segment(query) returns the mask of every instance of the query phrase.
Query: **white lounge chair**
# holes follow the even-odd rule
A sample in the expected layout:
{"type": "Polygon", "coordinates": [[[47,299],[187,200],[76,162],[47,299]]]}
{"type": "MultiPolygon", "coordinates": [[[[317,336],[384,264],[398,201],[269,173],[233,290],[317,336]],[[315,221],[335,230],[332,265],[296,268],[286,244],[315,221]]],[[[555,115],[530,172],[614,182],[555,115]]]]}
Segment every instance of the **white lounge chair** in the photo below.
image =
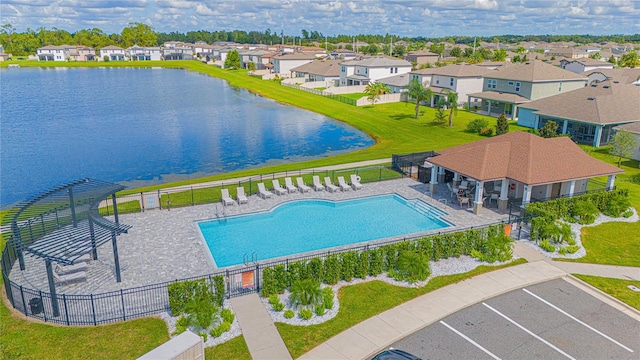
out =
{"type": "Polygon", "coordinates": [[[267,198],[271,198],[273,194],[270,191],[266,190],[264,183],[258,183],[258,194],[261,198],[265,199],[267,198]]]}
{"type": "Polygon", "coordinates": [[[83,282],[87,280],[86,272],[78,272],[66,275],[58,275],[55,271],[53,272],[54,280],[58,285],[67,284],[77,282],[83,282]]]}
{"type": "Polygon", "coordinates": [[[79,262],[72,265],[63,265],[57,264],[54,269],[57,274],[60,275],[66,275],[83,271],[87,271],[88,267],[87,263],[83,262],[79,262]]]}
{"type": "Polygon", "coordinates": [[[248,199],[245,193],[244,188],[245,187],[238,187],[237,190],[237,200],[238,204],[244,204],[248,203],[248,199]]]}
{"type": "Polygon", "coordinates": [[[272,180],[273,187],[273,191],[278,195],[283,195],[287,193],[287,190],[281,187],[281,186],[278,180],[277,179],[273,179],[275,180],[272,180]]]}
{"type": "Polygon", "coordinates": [[[320,181],[320,180],[319,176],[313,176],[313,183],[312,187],[313,187],[315,191],[323,191],[325,188],[320,181]]]}
{"type": "Polygon", "coordinates": [[[339,187],[332,184],[331,178],[330,177],[326,177],[324,178],[325,182],[325,185],[328,191],[333,193],[334,192],[340,189],[339,188],[339,187]]]}
{"type": "Polygon", "coordinates": [[[297,192],[298,190],[293,184],[292,179],[288,177],[286,177],[285,180],[285,186],[286,190],[290,193],[297,192]]]}
{"type": "MultiPolygon", "coordinates": [[[[89,263],[92,259],[92,258],[90,254],[84,254],[73,261],[77,264],[82,262],[86,263],[89,263]]],[[[69,259],[73,259],[72,257],[69,259]]]]}
{"type": "Polygon", "coordinates": [[[310,187],[305,184],[302,177],[297,177],[299,178],[296,178],[297,185],[301,193],[310,191],[310,187]]]}
{"type": "Polygon", "coordinates": [[[363,186],[360,182],[361,178],[357,175],[355,174],[351,174],[350,176],[351,182],[351,186],[352,186],[354,190],[359,190],[363,188],[363,186]]]}
{"type": "Polygon", "coordinates": [[[351,188],[349,184],[347,184],[344,178],[345,177],[339,176],[338,179],[338,184],[342,192],[351,190],[351,188]]]}
{"type": "Polygon", "coordinates": [[[234,205],[236,202],[230,197],[228,189],[222,189],[221,192],[221,200],[224,206],[230,205],[234,205]]]}
{"type": "Polygon", "coordinates": [[[459,188],[467,190],[469,185],[468,182],[469,181],[464,180],[460,182],[459,188]]]}

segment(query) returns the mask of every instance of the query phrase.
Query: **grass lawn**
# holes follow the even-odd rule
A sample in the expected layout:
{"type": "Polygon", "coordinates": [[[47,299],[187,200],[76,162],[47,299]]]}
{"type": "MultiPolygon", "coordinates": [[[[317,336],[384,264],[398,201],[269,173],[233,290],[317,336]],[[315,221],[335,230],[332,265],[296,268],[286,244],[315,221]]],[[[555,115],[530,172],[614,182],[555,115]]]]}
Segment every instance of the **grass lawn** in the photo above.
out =
{"type": "Polygon", "coordinates": [[[251,360],[251,356],[248,349],[247,345],[243,336],[242,335],[235,338],[217,346],[213,347],[205,348],[205,359],[222,359],[247,360],[251,360]]]}
{"type": "Polygon", "coordinates": [[[604,292],[639,310],[640,310],[640,293],[633,291],[626,286],[630,285],[634,285],[640,289],[640,281],[627,280],[592,276],[585,275],[573,274],[576,277],[582,280],[604,292]]]}
{"type": "MultiPolygon", "coordinates": [[[[582,227],[581,240],[587,253],[585,257],[573,260],[562,260],[589,263],[640,267],[640,222],[631,223],[611,222],[592,227],[582,227]]],[[[628,189],[631,205],[640,212],[640,184],[636,184],[630,181],[631,177],[640,173],[637,161],[627,160],[621,164],[626,173],[616,176],[616,187],[628,189]]],[[[618,158],[608,154],[610,147],[600,148],[583,147],[591,156],[616,166],[618,158]]]]}
{"type": "Polygon", "coordinates": [[[510,264],[502,266],[481,266],[467,273],[435,277],[426,286],[419,288],[409,288],[394,286],[381,281],[374,281],[361,284],[342,287],[338,294],[340,305],[340,310],[336,317],[324,323],[310,326],[297,326],[281,323],[275,324],[292,356],[297,358],[337,334],[373,316],[383,312],[407,301],[437,289],[480,274],[526,262],[524,259],[519,259],[510,264]]]}
{"type": "Polygon", "coordinates": [[[348,94],[338,94],[341,96],[349,98],[354,100],[358,100],[362,98],[363,97],[368,96],[364,93],[352,93],[348,94]]]}

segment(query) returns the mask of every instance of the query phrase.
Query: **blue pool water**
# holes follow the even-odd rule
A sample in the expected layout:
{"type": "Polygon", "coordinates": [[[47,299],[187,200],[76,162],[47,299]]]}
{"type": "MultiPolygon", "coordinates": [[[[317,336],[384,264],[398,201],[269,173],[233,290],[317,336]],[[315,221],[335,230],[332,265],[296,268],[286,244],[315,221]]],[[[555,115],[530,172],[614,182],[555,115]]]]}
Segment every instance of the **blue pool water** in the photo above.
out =
{"type": "MultiPolygon", "coordinates": [[[[270,212],[232,217],[222,220],[210,220],[197,223],[218,268],[242,264],[246,253],[250,257],[255,252],[260,260],[307,252],[391,237],[416,233],[452,226],[438,217],[442,212],[434,207],[428,215],[414,206],[416,200],[407,200],[396,195],[387,195],[337,202],[322,200],[303,200],[286,203],[277,207],[270,212]]],[[[420,201],[420,208],[426,208],[431,206],[420,201]]]]}

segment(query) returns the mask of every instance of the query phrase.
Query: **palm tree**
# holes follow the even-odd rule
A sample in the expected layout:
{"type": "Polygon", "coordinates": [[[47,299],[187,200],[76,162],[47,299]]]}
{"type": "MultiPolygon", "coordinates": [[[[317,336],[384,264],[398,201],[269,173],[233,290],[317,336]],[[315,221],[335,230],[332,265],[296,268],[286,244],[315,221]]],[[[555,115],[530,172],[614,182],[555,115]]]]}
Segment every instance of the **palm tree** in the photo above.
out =
{"type": "Polygon", "coordinates": [[[456,92],[452,91],[448,91],[447,93],[446,104],[450,109],[449,118],[449,127],[453,127],[453,118],[454,114],[457,114],[458,106],[458,95],[456,92]]]}
{"type": "Polygon", "coordinates": [[[372,103],[372,105],[379,99],[381,95],[386,94],[391,92],[391,91],[387,85],[380,83],[370,83],[365,87],[365,92],[368,96],[368,100],[372,103]]]}
{"type": "Polygon", "coordinates": [[[318,283],[312,279],[307,279],[303,280],[300,280],[293,283],[290,288],[290,293],[289,302],[290,306],[294,308],[310,306],[314,306],[317,304],[322,302],[323,298],[323,291],[318,283]]]}
{"type": "Polygon", "coordinates": [[[433,96],[433,92],[430,88],[425,88],[421,82],[417,78],[413,78],[410,82],[408,86],[408,93],[409,97],[415,99],[416,103],[415,110],[415,118],[419,117],[418,116],[420,103],[425,100],[429,99],[433,96]]]}

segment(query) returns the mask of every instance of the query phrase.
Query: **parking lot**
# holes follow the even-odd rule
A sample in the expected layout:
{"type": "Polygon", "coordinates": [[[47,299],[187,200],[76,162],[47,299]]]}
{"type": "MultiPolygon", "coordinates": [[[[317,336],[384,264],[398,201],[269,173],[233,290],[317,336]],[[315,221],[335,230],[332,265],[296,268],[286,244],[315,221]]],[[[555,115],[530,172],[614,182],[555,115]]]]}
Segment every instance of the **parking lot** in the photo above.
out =
{"type": "Polygon", "coordinates": [[[554,280],[507,293],[482,302],[453,314],[391,345],[395,348],[404,350],[424,359],[636,359],[640,359],[640,323],[563,280],[554,280]]]}

